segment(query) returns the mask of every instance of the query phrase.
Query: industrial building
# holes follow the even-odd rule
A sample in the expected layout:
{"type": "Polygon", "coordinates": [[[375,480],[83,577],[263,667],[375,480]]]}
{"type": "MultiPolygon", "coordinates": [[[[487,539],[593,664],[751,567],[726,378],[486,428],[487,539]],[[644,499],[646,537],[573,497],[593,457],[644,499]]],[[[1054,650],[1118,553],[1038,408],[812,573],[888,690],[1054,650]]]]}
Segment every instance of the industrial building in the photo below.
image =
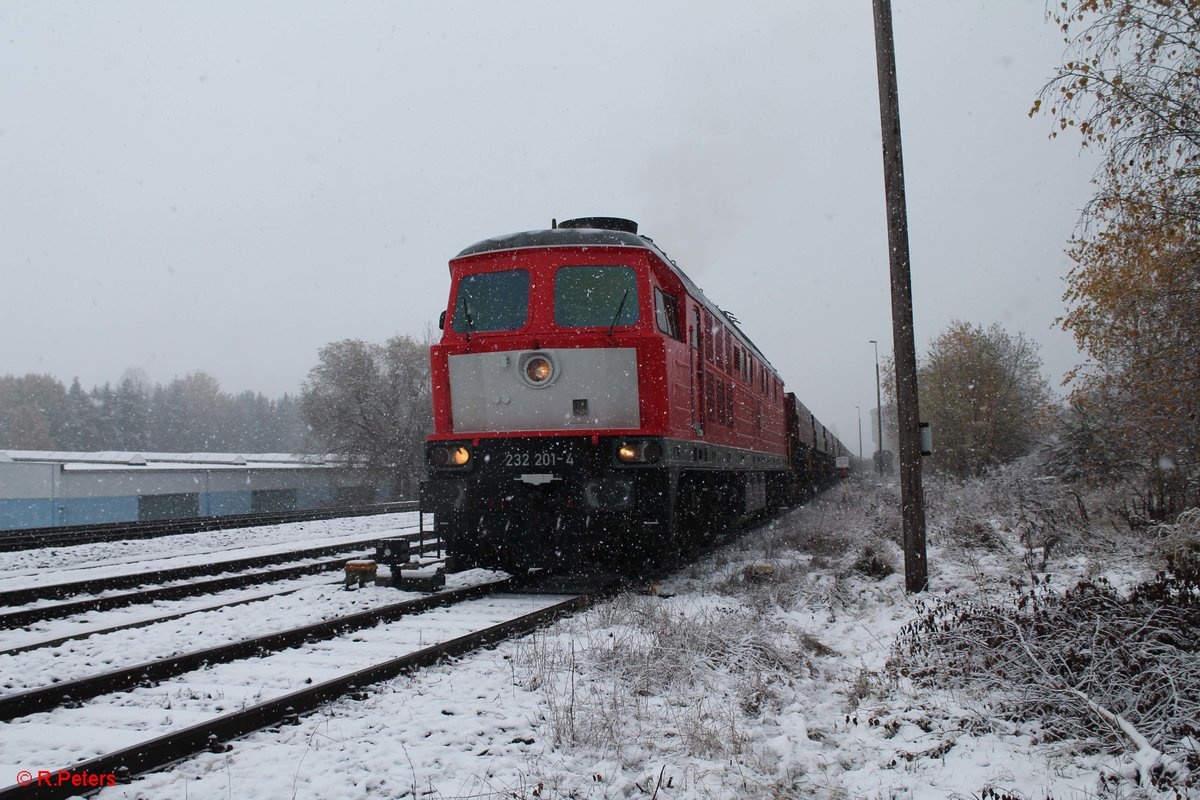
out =
{"type": "Polygon", "coordinates": [[[387,501],[364,470],[350,468],[311,456],[288,454],[179,454],[106,452],[84,453],[21,451],[0,451],[0,530],[309,509],[387,501]]]}

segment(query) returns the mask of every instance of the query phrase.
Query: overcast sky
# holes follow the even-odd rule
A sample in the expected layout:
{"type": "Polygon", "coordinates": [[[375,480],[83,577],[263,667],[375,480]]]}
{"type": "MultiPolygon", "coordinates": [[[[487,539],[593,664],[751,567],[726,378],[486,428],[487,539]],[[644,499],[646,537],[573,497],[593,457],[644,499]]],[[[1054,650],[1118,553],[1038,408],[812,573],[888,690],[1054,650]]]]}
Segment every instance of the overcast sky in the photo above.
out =
{"type": "MultiPolygon", "coordinates": [[[[867,453],[875,396],[873,339],[892,352],[878,106],[870,0],[750,2],[325,2],[5,2],[0,5],[0,254],[3,278],[0,373],[47,373],[91,387],[139,367],[156,383],[203,369],[230,391],[296,392],[323,344],[340,339],[419,335],[446,305],[449,257],[477,240],[578,215],[633,217],[751,337],[815,414],[857,451],[857,405],[862,407],[867,453]]],[[[1054,383],[1079,360],[1070,338],[1053,327],[1069,262],[1063,254],[1096,165],[1069,140],[1048,141],[1049,120],[1025,115],[1064,49],[1039,0],[897,0],[894,15],[909,212],[918,354],[952,319],[1001,324],[1041,342],[1047,377],[1054,383]]]]}

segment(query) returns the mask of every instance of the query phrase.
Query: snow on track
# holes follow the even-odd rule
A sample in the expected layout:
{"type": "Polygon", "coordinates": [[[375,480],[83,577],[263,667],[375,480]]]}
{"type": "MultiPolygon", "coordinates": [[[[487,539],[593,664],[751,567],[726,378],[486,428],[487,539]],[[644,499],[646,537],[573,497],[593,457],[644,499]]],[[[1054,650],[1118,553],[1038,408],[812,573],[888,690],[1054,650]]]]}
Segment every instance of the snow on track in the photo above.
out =
{"type": "Polygon", "coordinates": [[[264,657],[224,664],[183,675],[157,685],[98,698],[77,709],[58,709],[25,717],[0,726],[0,775],[15,775],[20,769],[57,769],[176,730],[317,683],[556,604],[565,598],[551,595],[497,595],[434,610],[399,621],[264,657]]]}
{"type": "Polygon", "coordinates": [[[226,606],[145,627],[133,628],[12,655],[0,655],[0,697],[64,681],[71,681],[126,667],[253,638],[423,596],[417,593],[372,586],[359,591],[348,591],[341,585],[333,585],[325,574],[323,583],[288,594],[280,594],[246,605],[226,606]]]}
{"type": "Polygon", "coordinates": [[[0,629],[0,651],[35,645],[40,642],[54,640],[69,636],[81,637],[113,627],[151,621],[163,617],[218,608],[229,604],[267,598],[286,592],[293,592],[308,586],[330,585],[335,579],[328,573],[321,573],[288,580],[278,581],[201,596],[122,607],[110,610],[87,612],[70,618],[46,620],[18,629],[0,629]]]}
{"type": "Polygon", "coordinates": [[[357,541],[361,539],[415,533],[418,526],[417,514],[408,513],[290,523],[283,525],[203,532],[145,540],[97,543],[75,547],[0,553],[0,592],[147,571],[227,561],[357,541]]]}

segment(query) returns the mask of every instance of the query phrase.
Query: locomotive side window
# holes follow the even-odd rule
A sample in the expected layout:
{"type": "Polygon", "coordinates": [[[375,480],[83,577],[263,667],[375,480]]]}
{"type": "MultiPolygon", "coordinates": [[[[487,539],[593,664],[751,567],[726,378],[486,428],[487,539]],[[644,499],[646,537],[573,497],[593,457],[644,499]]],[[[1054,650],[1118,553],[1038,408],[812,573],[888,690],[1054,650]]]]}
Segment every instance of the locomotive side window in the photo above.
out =
{"type": "Polygon", "coordinates": [[[719,335],[712,321],[711,316],[706,310],[704,316],[707,333],[704,343],[705,357],[710,364],[716,364],[716,347],[719,335]]]}
{"type": "Polygon", "coordinates": [[[676,298],[656,288],[654,290],[656,322],[659,330],[674,339],[682,341],[678,321],[678,307],[676,298]]]}
{"type": "Polygon", "coordinates": [[[561,327],[622,327],[637,324],[639,317],[639,302],[636,272],[629,266],[569,266],[558,269],[555,279],[555,323],[561,327]]]}
{"type": "Polygon", "coordinates": [[[454,332],[470,334],[485,332],[515,330],[523,327],[527,322],[530,284],[530,273],[525,270],[509,270],[497,272],[480,273],[463,276],[459,281],[452,326],[454,332]]]}
{"type": "Polygon", "coordinates": [[[704,384],[705,406],[706,404],[708,422],[712,423],[716,423],[716,403],[714,383],[714,374],[710,370],[705,377],[704,384]]]}

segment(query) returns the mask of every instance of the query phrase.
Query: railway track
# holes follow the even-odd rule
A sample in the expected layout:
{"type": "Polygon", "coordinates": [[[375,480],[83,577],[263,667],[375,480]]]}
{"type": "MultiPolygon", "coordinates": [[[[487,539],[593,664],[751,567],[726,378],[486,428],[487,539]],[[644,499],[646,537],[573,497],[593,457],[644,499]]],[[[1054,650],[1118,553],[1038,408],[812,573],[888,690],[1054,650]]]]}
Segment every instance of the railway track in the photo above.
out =
{"type": "Polygon", "coordinates": [[[75,526],[65,526],[0,532],[0,553],[29,549],[68,546],[114,541],[143,539],[187,533],[281,524],[296,522],[417,511],[418,501],[400,502],[297,511],[275,512],[152,521],[137,521],[75,526]]]}
{"type": "MultiPolygon", "coordinates": [[[[541,596],[533,603],[509,580],[452,590],[214,646],[16,692],[0,699],[0,720],[10,744],[0,743],[0,763],[51,765],[74,774],[114,775],[124,780],[205,751],[225,752],[229,741],[253,731],[299,723],[299,716],[343,696],[364,700],[371,684],[526,632],[591,603],[616,588],[610,581],[589,592],[567,594],[562,579],[551,578],[538,587],[543,592],[563,592],[563,596],[541,596]],[[77,743],[54,752],[41,748],[48,731],[97,728],[105,725],[108,752],[77,743]],[[452,616],[459,612],[475,624],[483,615],[480,604],[507,602],[505,613],[467,631],[452,616]],[[366,659],[350,653],[358,647],[366,659]],[[165,730],[164,715],[172,724],[165,730]]],[[[68,797],[78,788],[42,786],[0,788],[0,798],[68,797]]],[[[715,538],[720,545],[770,519],[761,519],[715,538]]]]}
{"type": "MultiPolygon", "coordinates": [[[[533,630],[559,616],[585,606],[617,587],[608,581],[594,591],[563,596],[518,594],[524,588],[507,579],[443,592],[252,639],[16,694],[0,699],[0,719],[7,720],[5,744],[0,744],[0,762],[49,765],[75,773],[106,774],[129,777],[206,750],[224,750],[229,740],[255,730],[297,721],[297,716],[346,694],[360,700],[369,684],[533,630]],[[132,731],[114,728],[106,739],[117,746],[110,752],[92,754],[95,745],[62,744],[57,751],[45,744],[45,730],[85,730],[107,719],[119,719],[132,731]],[[238,705],[237,692],[257,691],[250,702],[232,712],[227,707],[238,705]],[[163,715],[193,723],[164,727],[163,715]]],[[[78,788],[32,785],[2,788],[0,798],[68,797],[78,788]]]]}
{"type": "Polygon", "coordinates": [[[490,593],[508,582],[500,581],[495,584],[481,584],[429,595],[282,631],[246,639],[230,644],[207,648],[167,658],[160,658],[98,675],[54,684],[0,697],[0,722],[58,707],[68,697],[70,703],[79,703],[101,695],[158,682],[200,668],[279,651],[307,643],[325,640],[383,622],[388,622],[440,606],[450,605],[490,593]]]}
{"type": "MultiPolygon", "coordinates": [[[[0,614],[0,629],[22,627],[44,620],[59,619],[90,611],[105,610],[131,605],[169,600],[340,569],[348,558],[359,557],[363,549],[372,549],[382,536],[377,534],[371,538],[297,550],[278,552],[247,558],[107,576],[78,581],[37,585],[0,592],[0,607],[15,609],[0,614]],[[15,608],[44,601],[73,597],[91,595],[83,599],[49,605],[44,604],[26,608],[15,608]],[[192,579],[225,572],[239,573],[198,581],[192,579]],[[148,584],[171,584],[143,589],[148,584]],[[137,591],[121,592],[132,587],[137,591]]],[[[404,538],[417,545],[411,552],[422,553],[441,545],[438,541],[420,533],[408,533],[395,538],[404,538]]]]}
{"type": "Polygon", "coordinates": [[[230,601],[190,607],[185,610],[160,614],[106,627],[88,627],[84,625],[78,630],[69,634],[47,639],[32,638],[19,644],[12,644],[0,650],[0,657],[9,656],[40,649],[53,647],[77,640],[141,628],[180,619],[210,611],[237,607],[292,594],[309,587],[303,584],[297,586],[294,581],[288,581],[283,588],[275,588],[267,591],[242,596],[230,601]]]}

